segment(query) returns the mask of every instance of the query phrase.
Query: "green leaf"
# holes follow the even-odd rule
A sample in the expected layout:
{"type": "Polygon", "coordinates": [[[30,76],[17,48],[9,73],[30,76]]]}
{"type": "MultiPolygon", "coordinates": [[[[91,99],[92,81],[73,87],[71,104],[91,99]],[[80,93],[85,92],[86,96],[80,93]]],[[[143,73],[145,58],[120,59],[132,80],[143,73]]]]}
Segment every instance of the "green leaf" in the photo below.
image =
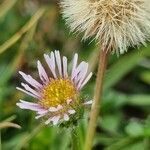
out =
{"type": "Polygon", "coordinates": [[[18,142],[17,143],[15,146],[15,148],[16,150],[21,149],[26,145],[28,144],[31,139],[37,135],[44,126],[44,124],[42,123],[40,124],[34,128],[35,129],[31,131],[33,132],[28,133],[25,137],[18,142]]]}
{"type": "Polygon", "coordinates": [[[124,76],[134,68],[144,57],[149,56],[150,56],[150,53],[149,46],[142,48],[139,50],[134,50],[134,52],[129,53],[119,58],[116,63],[115,63],[109,68],[107,72],[108,74],[105,79],[104,89],[107,89],[111,87],[121,80],[122,77],[124,76]]]}
{"type": "Polygon", "coordinates": [[[144,133],[144,127],[141,123],[134,121],[130,122],[126,127],[125,130],[128,135],[132,137],[138,137],[143,135],[144,133]]]}
{"type": "Polygon", "coordinates": [[[150,70],[149,70],[147,71],[146,71],[141,74],[141,78],[145,83],[150,84],[150,70]]]}
{"type": "Polygon", "coordinates": [[[143,141],[141,139],[141,141],[133,143],[134,144],[128,145],[124,148],[121,149],[123,150],[147,150],[149,149],[145,149],[145,145],[143,141]]]}
{"type": "Polygon", "coordinates": [[[28,133],[24,132],[21,133],[16,135],[12,138],[9,140],[5,141],[2,145],[2,146],[4,150],[8,150],[13,149],[14,150],[18,150],[20,149],[16,148],[16,144],[20,142],[27,136],[28,136],[28,133]]]}
{"type": "Polygon", "coordinates": [[[18,0],[4,0],[4,1],[0,6],[0,19],[6,15],[8,11],[12,8],[17,1],[18,0]]]}
{"type": "Polygon", "coordinates": [[[105,130],[111,133],[117,134],[117,131],[120,124],[121,118],[121,116],[117,114],[112,114],[114,115],[104,115],[102,119],[103,120],[100,120],[101,127],[105,130]]]}
{"type": "Polygon", "coordinates": [[[4,52],[5,51],[19,40],[23,35],[24,34],[29,30],[30,30],[30,28],[34,26],[38,21],[44,13],[46,10],[46,8],[40,8],[35,14],[29,21],[29,22],[26,23],[20,30],[21,31],[19,31],[12,36],[9,40],[5,41],[5,43],[3,43],[0,47],[0,54],[4,52]]]}
{"type": "Polygon", "coordinates": [[[4,85],[10,78],[11,76],[12,78],[12,74],[16,73],[16,72],[20,66],[17,64],[21,64],[22,60],[24,56],[25,51],[28,47],[30,43],[32,40],[33,36],[35,32],[36,27],[36,23],[26,34],[23,39],[20,45],[19,50],[15,56],[13,60],[9,65],[5,66],[5,68],[1,71],[0,82],[1,80],[0,85],[4,85]]]}
{"type": "Polygon", "coordinates": [[[123,148],[130,147],[128,146],[134,144],[134,143],[139,141],[139,139],[135,139],[137,138],[133,139],[135,138],[125,137],[123,138],[119,138],[118,141],[110,145],[103,150],[123,150],[123,148]]]}
{"type": "Polygon", "coordinates": [[[138,95],[133,95],[128,97],[127,102],[128,104],[138,106],[150,106],[150,95],[140,95],[136,94],[138,95]]]}

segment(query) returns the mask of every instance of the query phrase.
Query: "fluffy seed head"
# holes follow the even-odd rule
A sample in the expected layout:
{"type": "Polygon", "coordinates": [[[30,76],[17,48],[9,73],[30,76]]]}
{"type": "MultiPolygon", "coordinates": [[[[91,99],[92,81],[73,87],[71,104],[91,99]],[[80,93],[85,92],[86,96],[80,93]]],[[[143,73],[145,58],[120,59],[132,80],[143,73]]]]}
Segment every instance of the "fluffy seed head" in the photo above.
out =
{"type": "Polygon", "coordinates": [[[114,51],[121,54],[126,51],[128,47],[133,46],[138,46],[142,44],[146,45],[145,44],[146,40],[149,40],[150,36],[150,12],[148,6],[149,0],[62,0],[61,4],[63,17],[65,18],[67,23],[70,27],[72,31],[80,32],[84,32],[83,40],[88,38],[93,37],[99,41],[103,49],[108,50],[114,51]]]}

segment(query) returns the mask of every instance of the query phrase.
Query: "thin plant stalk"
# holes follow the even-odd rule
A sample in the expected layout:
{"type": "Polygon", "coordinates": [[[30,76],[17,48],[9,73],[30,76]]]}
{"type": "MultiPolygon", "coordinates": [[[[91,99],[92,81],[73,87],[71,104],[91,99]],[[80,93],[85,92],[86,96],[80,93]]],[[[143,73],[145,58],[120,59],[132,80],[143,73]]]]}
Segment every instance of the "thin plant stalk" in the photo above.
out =
{"type": "Polygon", "coordinates": [[[71,136],[72,134],[71,139],[72,137],[72,150],[77,150],[78,148],[78,141],[77,137],[76,130],[74,127],[72,130],[71,136]]]}
{"type": "Polygon", "coordinates": [[[1,129],[0,131],[0,150],[2,150],[2,146],[1,139],[1,129]]]}
{"type": "Polygon", "coordinates": [[[99,61],[98,68],[96,83],[95,88],[93,102],[90,115],[90,119],[88,128],[86,137],[84,150],[90,150],[92,149],[92,145],[96,129],[96,128],[98,117],[100,110],[100,104],[102,97],[103,84],[106,68],[107,65],[108,55],[107,51],[104,49],[100,51],[99,61]]]}

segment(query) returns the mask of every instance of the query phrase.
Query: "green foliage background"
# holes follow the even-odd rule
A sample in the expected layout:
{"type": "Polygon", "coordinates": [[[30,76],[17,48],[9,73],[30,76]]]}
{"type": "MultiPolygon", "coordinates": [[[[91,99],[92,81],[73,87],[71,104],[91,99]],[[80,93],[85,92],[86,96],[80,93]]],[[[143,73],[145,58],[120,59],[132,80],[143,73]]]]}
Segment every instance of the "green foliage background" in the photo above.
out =
{"type": "MultiPolygon", "coordinates": [[[[0,149],[5,150],[67,150],[71,149],[72,138],[73,138],[77,141],[76,150],[82,150],[86,133],[88,113],[85,113],[84,118],[80,120],[76,130],[72,127],[66,129],[48,126],[43,125],[42,121],[36,120],[34,119],[35,115],[33,112],[22,110],[17,107],[16,103],[20,99],[30,100],[31,98],[22,93],[17,91],[15,87],[20,85],[21,80],[18,74],[19,69],[33,75],[35,78],[38,77],[36,66],[36,62],[39,58],[44,63],[43,54],[48,53],[52,50],[59,49],[63,55],[66,55],[70,60],[75,52],[79,53],[79,59],[89,61],[91,69],[94,73],[93,77],[89,84],[84,88],[83,93],[86,95],[87,99],[92,99],[96,75],[96,71],[98,55],[98,51],[96,42],[85,41],[81,41],[82,35],[71,34],[60,14],[60,9],[58,5],[59,1],[53,0],[1,0],[0,3],[0,149]],[[71,137],[71,133],[74,129],[74,136],[71,137]]],[[[150,150],[150,59],[150,44],[148,43],[147,47],[142,47],[139,49],[135,49],[131,48],[127,53],[118,57],[111,54],[104,87],[104,94],[101,107],[101,114],[99,118],[95,140],[93,149],[106,150],[150,150]]]]}

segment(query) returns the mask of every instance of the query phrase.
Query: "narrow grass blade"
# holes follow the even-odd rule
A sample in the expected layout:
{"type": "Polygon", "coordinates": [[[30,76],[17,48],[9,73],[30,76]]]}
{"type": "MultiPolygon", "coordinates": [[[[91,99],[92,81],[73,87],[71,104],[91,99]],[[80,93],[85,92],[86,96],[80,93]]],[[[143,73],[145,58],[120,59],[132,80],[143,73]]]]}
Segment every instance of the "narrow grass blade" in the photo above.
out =
{"type": "Polygon", "coordinates": [[[35,14],[29,21],[30,22],[28,22],[16,33],[8,40],[0,46],[0,54],[7,50],[21,38],[23,34],[24,34],[34,26],[32,25],[35,25],[44,13],[46,10],[45,6],[44,8],[40,8],[35,14]]]}
{"type": "Polygon", "coordinates": [[[17,1],[18,0],[4,0],[4,1],[0,6],[0,19],[6,15],[8,11],[12,8],[17,1]]]}

